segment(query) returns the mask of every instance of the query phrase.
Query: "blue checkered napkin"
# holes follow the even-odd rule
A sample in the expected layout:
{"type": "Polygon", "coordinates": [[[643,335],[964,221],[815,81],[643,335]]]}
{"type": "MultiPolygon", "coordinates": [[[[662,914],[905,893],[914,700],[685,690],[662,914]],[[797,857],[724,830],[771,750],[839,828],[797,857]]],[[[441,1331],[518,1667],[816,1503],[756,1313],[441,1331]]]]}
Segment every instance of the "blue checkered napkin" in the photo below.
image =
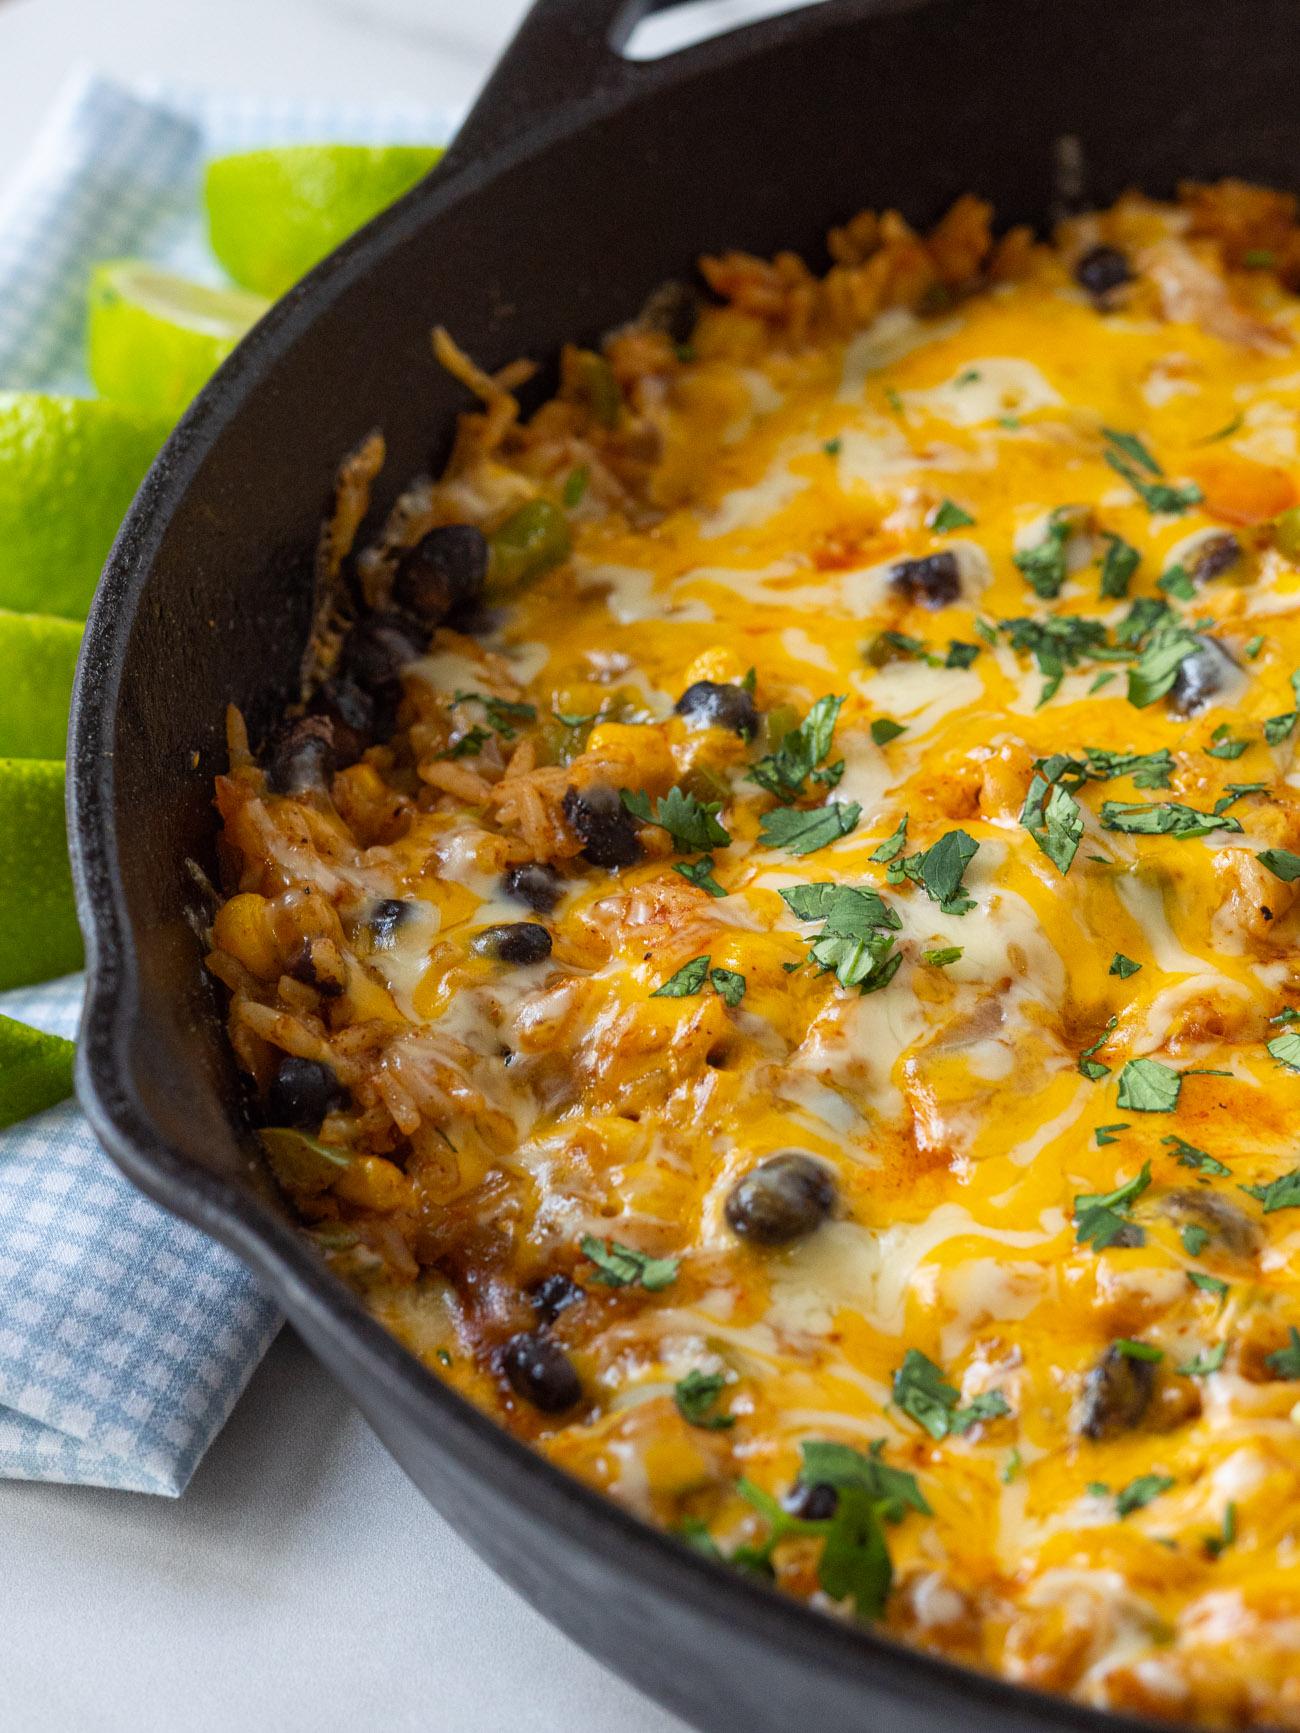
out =
{"type": "MultiPolygon", "coordinates": [[[[174,1495],[181,1492],[277,1329],[279,1317],[242,1265],[222,1248],[148,1202],[116,1172],[71,1101],[0,1133],[0,1477],[80,1483],[174,1495]]],[[[198,186],[205,157],[235,149],[290,142],[438,142],[449,136],[445,114],[408,105],[280,104],[174,87],[133,90],[83,75],[66,88],[18,178],[0,196],[0,387],[87,390],[81,346],[85,287],[91,265],[107,256],[140,255],[216,282],[220,278],[203,245],[198,186]]],[[[0,996],[0,1012],[67,1037],[75,1034],[83,982],[76,976],[0,996]]]]}
{"type": "MultiPolygon", "coordinates": [[[[280,1318],[241,1264],[223,1248],[145,1199],[111,1165],[71,1100],[0,1134],[0,1477],[70,1482],[173,1495],[180,1493],[277,1329],[280,1318]]],[[[79,976],[0,995],[0,1012],[70,1038],[76,1032],[84,979],[79,976]]]]}

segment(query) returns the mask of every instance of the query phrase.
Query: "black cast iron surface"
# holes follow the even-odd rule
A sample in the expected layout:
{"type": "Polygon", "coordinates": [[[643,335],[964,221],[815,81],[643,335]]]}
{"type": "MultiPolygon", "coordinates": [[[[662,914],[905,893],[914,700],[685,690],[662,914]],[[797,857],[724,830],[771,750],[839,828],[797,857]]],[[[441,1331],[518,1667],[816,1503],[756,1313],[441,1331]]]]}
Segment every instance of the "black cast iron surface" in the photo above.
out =
{"type": "Polygon", "coordinates": [[[294,1235],[261,1171],[192,917],[203,912],[188,861],[213,869],[212,777],[224,767],[223,708],[236,701],[257,731],[292,693],[307,622],[312,550],[339,456],[377,424],[389,442],[375,510],[385,510],[406,478],[442,458],[463,393],[433,365],[428,330],[438,320],[489,369],[523,353],[550,360],[563,340],[589,341],[629,316],[664,279],[689,277],[700,250],[796,248],[820,265],[825,228],[865,205],[894,205],[923,226],[967,188],[995,198],[1001,223],[1048,221],[1054,141],[1069,133],[1083,142],[1091,200],[1105,203],[1130,183],[1165,194],[1179,177],[1229,174],[1294,186],[1300,157],[1300,0],[834,0],[649,64],[629,65],[614,51],[645,7],[625,0],[539,0],[441,168],[285,296],[202,393],[151,469],[108,562],[86,636],[73,705],[68,812],[91,983],[78,1060],[79,1094],[118,1165],[150,1196],[225,1242],[256,1270],[430,1500],[510,1582],[594,1654],[709,1733],[1079,1729],[1139,1727],[971,1674],[828,1619],[705,1562],[560,1474],[450,1392],[375,1325],[294,1235]]]}

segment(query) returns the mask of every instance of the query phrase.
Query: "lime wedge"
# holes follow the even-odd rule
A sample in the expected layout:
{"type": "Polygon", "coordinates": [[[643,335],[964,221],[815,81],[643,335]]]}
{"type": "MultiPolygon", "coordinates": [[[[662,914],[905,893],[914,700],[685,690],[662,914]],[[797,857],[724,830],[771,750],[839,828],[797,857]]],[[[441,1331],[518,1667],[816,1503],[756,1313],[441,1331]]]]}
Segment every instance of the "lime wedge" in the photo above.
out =
{"type": "Polygon", "coordinates": [[[73,1043],[0,1014],[0,1127],[10,1125],[44,1110],[67,1098],[73,1091],[72,1071],[75,1048],[73,1043]]]}
{"type": "Polygon", "coordinates": [[[266,298],[241,290],[213,289],[136,260],[101,262],[92,272],[88,300],[87,355],[90,375],[100,396],[175,419],[246,332],[271,305],[266,298]]]}
{"type": "Polygon", "coordinates": [[[84,619],[115,533],[146,471],[168,432],[168,422],[129,407],[104,401],[18,392],[0,392],[0,607],[84,619]]]}
{"type": "Polygon", "coordinates": [[[338,244],[421,179],[444,153],[436,147],[317,145],[261,150],[215,159],[207,170],[205,199],[212,250],[235,283],[273,297],[284,292],[338,244]]]}
{"type": "Polygon", "coordinates": [[[60,760],[0,759],[0,989],[27,985],[71,972],[83,966],[83,947],[75,913],[64,816],[64,763],[60,760]]]}
{"type": "Polygon", "coordinates": [[[9,758],[58,759],[65,753],[71,692],[82,635],[81,624],[61,618],[11,612],[0,609],[0,755],[9,758]]]}

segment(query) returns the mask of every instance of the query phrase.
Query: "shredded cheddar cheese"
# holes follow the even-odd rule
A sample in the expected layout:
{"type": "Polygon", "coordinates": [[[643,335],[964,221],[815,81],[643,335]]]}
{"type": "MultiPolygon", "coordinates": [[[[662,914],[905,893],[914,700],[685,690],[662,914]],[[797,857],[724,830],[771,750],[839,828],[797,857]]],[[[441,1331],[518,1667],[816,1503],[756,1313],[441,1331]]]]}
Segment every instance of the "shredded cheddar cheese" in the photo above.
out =
{"type": "Polygon", "coordinates": [[[1300,1725],[1300,770],[1300,316],[1294,212],[1283,198],[1229,183],[1076,220],[1048,248],[1018,232],[992,248],[986,208],[966,199],[925,242],[892,214],[834,232],[830,277],[734,255],[704,262],[717,295],[680,348],[649,320],[564,359],[559,397],[521,425],[512,373],[489,378],[441,336],[440,355],[482,398],[441,481],[416,483],[355,564],[370,615],[357,625],[337,589],[376,454],[325,537],[316,673],[333,678],[255,759],[233,717],[231,773],[219,782],[225,885],[208,965],[230,990],[230,1035],[264,1102],[271,1166],[319,1249],[413,1353],[557,1463],[716,1559],[945,1655],[1096,1705],[1217,1725],[1300,1725]],[[487,614],[444,616],[474,550],[487,551],[487,614]]]}

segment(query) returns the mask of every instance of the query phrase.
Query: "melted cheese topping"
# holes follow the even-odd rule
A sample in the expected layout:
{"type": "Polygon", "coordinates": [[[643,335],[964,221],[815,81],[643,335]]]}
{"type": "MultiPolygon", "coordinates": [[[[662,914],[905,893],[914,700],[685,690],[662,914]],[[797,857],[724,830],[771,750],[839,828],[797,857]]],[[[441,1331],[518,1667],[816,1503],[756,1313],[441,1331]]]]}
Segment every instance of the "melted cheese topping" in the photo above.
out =
{"type": "MultiPolygon", "coordinates": [[[[1269,520],[1297,497],[1295,300],[1270,279],[1271,348],[1207,319],[1099,310],[1045,249],[1026,274],[936,323],[894,307],[849,339],[762,345],[725,311],[708,316],[671,388],[666,450],[690,493],[647,517],[588,499],[570,515],[574,556],[523,589],[482,642],[445,633],[406,673],[409,741],[370,770],[406,802],[402,825],[365,832],[357,766],[329,799],[256,803],[281,824],[273,845],[229,795],[222,812],[246,867],[217,927],[242,1058],[265,1083],[278,1048],[329,1061],[355,1092],[321,1135],[394,1177],[294,1192],[320,1243],[411,1348],[559,1463],[655,1521],[708,1536],[724,1556],[769,1535],[740,1478],[784,1495],[810,1439],[847,1443],[915,1476],[928,1508],[885,1525],[895,1584],[882,1616],[916,1642],[1090,1702],[1229,1724],[1294,1716],[1300,1601],[1296,1219],[1245,1194],[1293,1168],[1300,1088],[1279,1017],[1300,995],[1293,872],[1300,840],[1292,730],[1265,723],[1295,710],[1300,568],[1269,520]],[[614,783],[661,800],[673,785],[720,804],[712,896],[676,870],[701,856],[649,824],[640,862],[614,872],[589,865],[555,803],[592,762],[614,783]],[[484,926],[531,917],[500,888],[502,867],[531,855],[525,823],[420,761],[454,766],[494,791],[522,732],[563,875],[548,960],[516,968],[472,954],[484,926]],[[865,994],[807,959],[822,923],[799,919],[778,893],[806,883],[874,888],[894,913],[892,979],[865,994]],[[775,802],[748,773],[826,695],[842,698],[824,781],[804,780],[796,810],[839,802],[845,835],[801,856],[761,835],[775,802]],[[1130,701],[1122,623],[1138,598],[1224,647],[1228,673],[1198,711],[1130,701]],[[811,1155],[833,1179],[832,1218],[784,1249],[738,1238],[725,1207],[742,1175],[790,1148],[811,1155]],[[275,996],[284,923],[314,895],[351,971],[343,999],[275,996]],[[542,1413],[503,1372],[502,1343],[545,1327],[584,1389],[572,1413],[542,1413]],[[1034,766],[1060,753],[1076,763],[1059,787],[1082,830],[1066,872],[1024,823],[1034,766]],[[471,758],[446,757],[455,691],[508,694],[537,712],[471,758]],[[897,864],[959,830],[975,847],[960,900],[943,908],[880,851],[906,818],[897,864]],[[739,683],[749,670],[763,731],[755,743],[669,712],[693,681],[739,683]],[[1108,829],[1103,802],[1225,809],[1232,827],[1192,837],[1108,829]],[[1015,646],[1012,621],[1102,623],[1108,650],[1060,668],[1015,646]],[[896,1378],[908,1352],[925,1355],[971,1420],[925,1428],[896,1378]],[[668,1281],[603,1285],[588,1236],[675,1261],[668,1281]],[[1164,753],[1168,778],[1083,778],[1096,753],[1164,753]],[[899,566],[950,554],[957,593],[931,610],[899,566]],[[379,893],[420,909],[387,951],[369,941],[365,919],[379,893]],[[1035,595],[1020,567],[1067,522],[1056,594],[1035,595]],[[706,977],[681,997],[651,995],[701,957],[745,984],[735,1005],[706,977]],[[1143,1178],[1093,1244],[1075,1202],[1143,1178]],[[547,1323],[524,1296],[556,1270],[583,1290],[547,1323]],[[1101,593],[1101,559],[1122,543],[1138,556],[1126,598],[1101,593]],[[715,1402],[691,1417],[672,1397],[691,1373],[716,1380],[715,1402]],[[273,952],[264,966],[230,910],[252,898],[273,952]],[[1196,561],[1229,531],[1236,559],[1201,581],[1196,561]],[[1183,504],[1143,501],[1158,467],[1183,504]],[[1156,588],[1173,566],[1192,574],[1183,594],[1156,588]],[[1102,1364],[1131,1398],[1100,1388],[1102,1364]]],[[[794,1535],[770,1555],[782,1585],[825,1605],[817,1539],[794,1535]]],[[[1147,206],[1152,235],[1178,222],[1147,206]]]]}

